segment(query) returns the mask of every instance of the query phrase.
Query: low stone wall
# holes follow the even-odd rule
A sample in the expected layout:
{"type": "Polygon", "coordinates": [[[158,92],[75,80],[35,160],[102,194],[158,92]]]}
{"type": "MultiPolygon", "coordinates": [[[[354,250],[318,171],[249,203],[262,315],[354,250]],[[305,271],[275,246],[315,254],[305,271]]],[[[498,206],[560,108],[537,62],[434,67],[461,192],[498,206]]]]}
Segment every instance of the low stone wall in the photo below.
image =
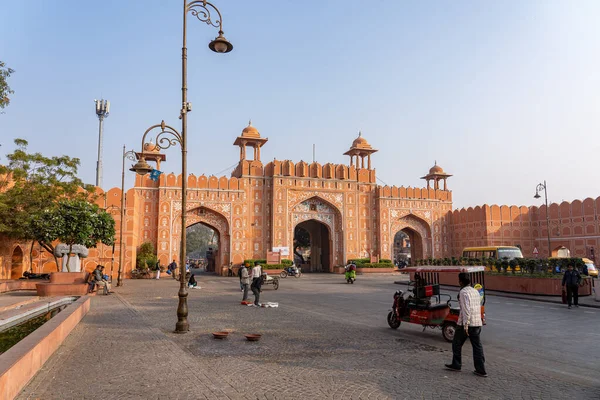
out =
{"type": "MultiPolygon", "coordinates": [[[[389,273],[396,272],[400,271],[397,268],[393,267],[391,268],[358,268],[356,269],[357,273],[367,274],[374,273],[389,273]]],[[[345,271],[344,267],[335,267],[334,269],[334,273],[340,274],[344,274],[346,272],[345,271]]]]}
{"type": "Polygon", "coordinates": [[[0,293],[21,290],[36,290],[36,283],[48,282],[44,280],[23,280],[12,280],[0,281],[0,293]]]}
{"type": "Polygon", "coordinates": [[[83,296],[76,301],[0,356],[0,399],[13,399],[37,372],[60,345],[72,330],[87,313],[90,307],[90,300],[89,296],[83,296]]]}
{"type": "MultiPolygon", "coordinates": [[[[515,275],[511,276],[499,275],[485,274],[485,289],[494,291],[538,295],[561,296],[562,290],[562,275],[555,278],[539,278],[515,275]]],[[[458,273],[439,273],[440,285],[458,286],[458,273]]],[[[585,284],[579,290],[579,295],[583,296],[592,295],[591,279],[585,279],[585,284]]],[[[411,279],[414,277],[411,272],[411,279]]]]}
{"type": "Polygon", "coordinates": [[[50,274],[50,283],[37,283],[36,288],[38,296],[42,297],[51,296],[62,296],[66,295],[79,296],[84,296],[88,290],[88,286],[85,282],[86,280],[87,272],[56,272],[50,274]]]}

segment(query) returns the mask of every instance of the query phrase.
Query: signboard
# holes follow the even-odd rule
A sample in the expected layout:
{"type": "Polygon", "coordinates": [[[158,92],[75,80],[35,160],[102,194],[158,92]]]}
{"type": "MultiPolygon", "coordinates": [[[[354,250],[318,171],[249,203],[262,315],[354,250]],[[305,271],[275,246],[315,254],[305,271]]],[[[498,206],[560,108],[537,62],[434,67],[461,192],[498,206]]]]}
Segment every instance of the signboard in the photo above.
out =
{"type": "Polygon", "coordinates": [[[266,261],[267,261],[267,265],[274,264],[281,264],[281,253],[279,252],[267,252],[267,256],[266,261]]]}
{"type": "Polygon", "coordinates": [[[281,254],[281,256],[290,256],[289,247],[274,247],[272,248],[273,252],[280,252],[281,254]]]}
{"type": "Polygon", "coordinates": [[[534,257],[536,257],[537,258],[539,253],[537,247],[534,247],[533,252],[534,257]]]}

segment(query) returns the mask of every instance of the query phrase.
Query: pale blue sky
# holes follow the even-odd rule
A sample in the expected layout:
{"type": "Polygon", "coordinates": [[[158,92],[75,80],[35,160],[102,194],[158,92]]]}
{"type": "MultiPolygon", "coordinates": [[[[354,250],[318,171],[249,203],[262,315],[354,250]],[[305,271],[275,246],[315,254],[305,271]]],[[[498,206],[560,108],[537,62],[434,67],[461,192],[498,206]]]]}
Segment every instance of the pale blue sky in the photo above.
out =
{"type": "MultiPolygon", "coordinates": [[[[206,44],[217,35],[215,29],[190,18],[188,29],[189,99],[194,105],[189,117],[189,171],[199,175],[219,172],[238,161],[239,150],[231,145],[249,119],[269,141],[261,151],[265,163],[274,158],[311,161],[313,143],[317,144],[317,162],[349,163],[343,154],[360,131],[379,152],[372,157],[379,178],[388,184],[422,186],[420,179],[436,161],[453,176],[449,181],[456,207],[484,204],[541,204],[532,198],[536,184],[546,178],[551,201],[600,196],[600,184],[597,178],[600,137],[599,95],[600,91],[600,1],[442,1],[432,2],[331,0],[279,1],[213,0],[223,13],[225,36],[234,44],[234,51],[225,55],[211,53],[206,44]]],[[[181,0],[107,0],[100,2],[73,0],[5,1],[0,16],[0,59],[16,70],[9,83],[15,91],[11,104],[0,117],[1,155],[11,150],[14,136],[29,139],[32,150],[81,157],[81,178],[92,184],[95,179],[98,123],[92,100],[102,97],[111,100],[111,114],[105,125],[104,160],[104,189],[120,185],[122,145],[138,150],[144,129],[163,120],[179,129],[180,100],[181,0]]],[[[179,149],[169,149],[163,171],[180,173],[179,149]]],[[[127,187],[132,184],[132,174],[127,172],[127,187]]]]}

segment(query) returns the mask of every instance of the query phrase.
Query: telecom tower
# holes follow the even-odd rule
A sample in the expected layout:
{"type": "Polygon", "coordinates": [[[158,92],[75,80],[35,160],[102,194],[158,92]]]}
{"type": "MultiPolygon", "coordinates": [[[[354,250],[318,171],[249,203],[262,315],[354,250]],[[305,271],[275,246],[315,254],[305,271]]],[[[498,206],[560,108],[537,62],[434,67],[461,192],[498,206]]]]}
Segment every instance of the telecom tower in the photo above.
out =
{"type": "Polygon", "coordinates": [[[96,186],[102,188],[102,164],[103,142],[103,124],[104,118],[109,117],[110,102],[107,100],[96,100],[95,98],[96,113],[99,119],[99,131],[98,152],[98,156],[96,174],[96,186]]]}

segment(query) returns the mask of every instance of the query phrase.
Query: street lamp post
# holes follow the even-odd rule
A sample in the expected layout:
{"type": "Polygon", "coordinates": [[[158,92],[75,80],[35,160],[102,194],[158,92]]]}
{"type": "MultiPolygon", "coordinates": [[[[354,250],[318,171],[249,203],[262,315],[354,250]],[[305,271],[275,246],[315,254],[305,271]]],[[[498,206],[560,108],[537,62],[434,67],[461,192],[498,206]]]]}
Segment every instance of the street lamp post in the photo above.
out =
{"type": "MultiPolygon", "coordinates": [[[[212,4],[205,0],[196,0],[192,1],[184,0],[183,5],[182,77],[182,106],[179,117],[182,121],[181,134],[169,126],[165,125],[164,121],[159,125],[155,125],[147,130],[142,141],[142,150],[145,136],[153,129],[161,127],[161,131],[156,138],[156,142],[159,149],[165,149],[177,143],[181,146],[182,156],[182,189],[181,234],[180,259],[180,288],[178,293],[179,301],[177,312],[178,320],[176,324],[175,333],[185,333],[189,331],[187,298],[188,294],[185,280],[186,272],[185,266],[186,254],[186,223],[187,201],[187,113],[191,111],[192,105],[187,100],[187,42],[186,38],[187,22],[187,14],[190,13],[200,21],[219,29],[217,37],[209,43],[209,47],[213,52],[224,53],[230,52],[233,48],[232,44],[223,36],[222,23],[222,17],[219,10],[212,4]],[[211,11],[217,12],[217,20],[211,17],[211,11]],[[174,139],[169,138],[161,135],[172,135],[174,139]]],[[[142,156],[139,161],[131,170],[142,175],[152,170],[142,156]]]]}
{"type": "Polygon", "coordinates": [[[547,230],[548,251],[548,255],[549,259],[551,256],[551,240],[549,216],[548,204],[547,191],[547,187],[545,179],[544,182],[537,185],[536,188],[536,193],[533,198],[539,199],[541,197],[539,193],[539,192],[543,190],[545,195],[545,204],[546,208],[545,210],[546,214],[547,230]]]}
{"type": "Polygon", "coordinates": [[[125,160],[126,158],[135,162],[136,158],[135,152],[131,150],[127,151],[124,144],[123,148],[122,165],[121,195],[120,225],[119,242],[119,263],[117,281],[117,286],[119,287],[123,285],[122,276],[122,271],[124,260],[123,231],[125,215],[125,193],[124,189],[125,173],[125,160]]]}

